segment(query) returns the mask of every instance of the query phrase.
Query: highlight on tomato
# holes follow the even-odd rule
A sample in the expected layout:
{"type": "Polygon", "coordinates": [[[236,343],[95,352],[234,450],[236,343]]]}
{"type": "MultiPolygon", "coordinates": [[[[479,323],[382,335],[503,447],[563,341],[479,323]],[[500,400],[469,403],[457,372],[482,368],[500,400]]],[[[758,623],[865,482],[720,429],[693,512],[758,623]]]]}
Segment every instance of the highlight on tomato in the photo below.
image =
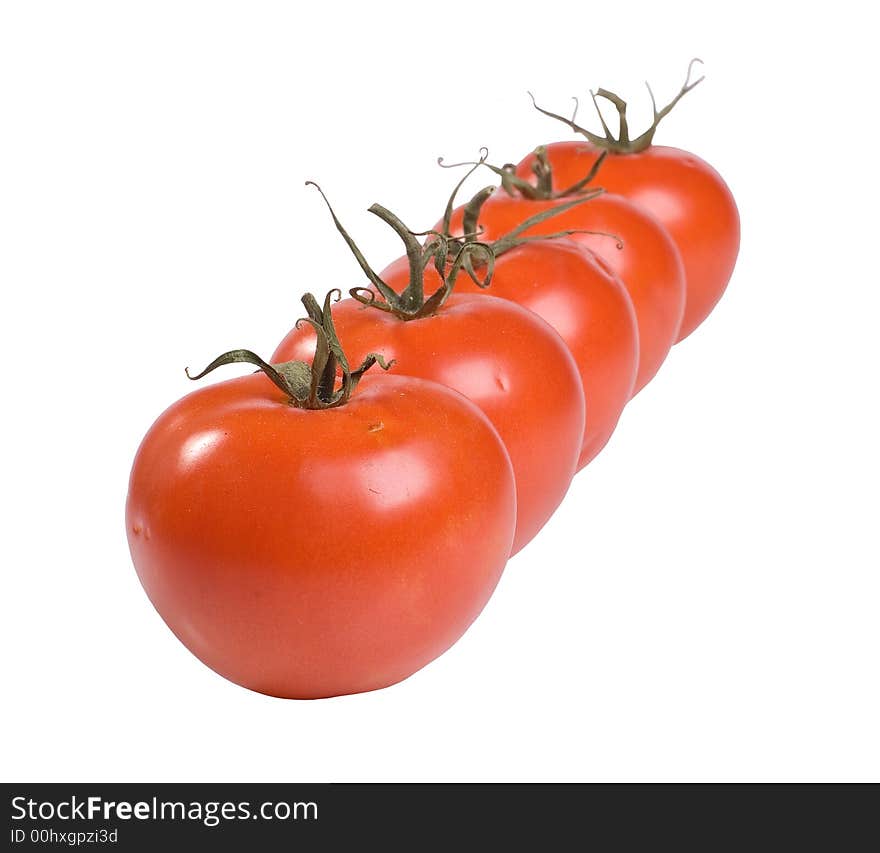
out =
{"type": "Polygon", "coordinates": [[[315,341],[311,363],[292,361],[270,364],[248,350],[233,350],[214,360],[196,379],[222,365],[245,361],[260,371],[199,389],[172,405],[151,427],[138,450],[131,473],[125,523],[134,565],[148,596],[172,631],[198,658],[221,675],[252,690],[286,698],[316,698],[379,689],[408,677],[450,647],[476,618],[496,586],[510,551],[516,520],[515,489],[510,459],[497,432],[478,407],[446,386],[405,375],[363,375],[381,356],[369,353],[357,369],[351,369],[334,330],[328,294],[322,309],[310,295],[304,298],[315,341]]]}
{"type": "MultiPolygon", "coordinates": [[[[499,239],[532,217],[555,208],[562,208],[550,219],[538,220],[523,232],[524,236],[544,236],[563,230],[571,232],[566,238],[592,251],[624,284],[632,301],[639,333],[639,361],[633,395],[642,389],[656,374],[678,336],[684,309],[685,295],[684,272],[680,256],[670,236],[653,216],[622,196],[589,187],[602,163],[595,163],[573,183],[560,183],[541,149],[537,149],[535,166],[530,179],[520,176],[512,165],[500,167],[485,163],[501,180],[501,186],[486,199],[480,211],[481,239],[488,242],[499,239]],[[571,205],[571,201],[581,197],[589,198],[584,204],[571,205]]],[[[463,206],[452,212],[450,227],[455,235],[463,234],[463,206]]]]}
{"type": "MultiPolygon", "coordinates": [[[[566,124],[587,141],[556,142],[543,147],[544,155],[560,185],[574,183],[593,166],[601,155],[607,154],[599,172],[599,182],[608,192],[621,195],[648,211],[667,230],[679,251],[684,267],[687,294],[683,318],[677,341],[685,338],[702,323],[723,295],[734,269],[740,242],[740,222],[736,203],[725,181],[713,167],[694,154],[678,148],[654,145],[653,141],[658,125],[680,100],[705,78],[690,80],[696,59],[689,64],[686,80],[674,98],[659,110],[649,85],[653,114],[652,126],[631,140],[626,114],[628,104],[613,92],[601,88],[592,95],[604,135],[597,134],[576,123],[576,112],[570,119],[534,105],[539,111],[566,124]],[[599,109],[599,97],[613,105],[619,117],[619,132],[615,138],[599,109]]],[[[516,174],[523,178],[531,176],[536,163],[536,155],[530,154],[516,166],[516,174]]]]}
{"type": "MultiPolygon", "coordinates": [[[[470,243],[448,264],[448,241],[439,239],[424,246],[399,218],[379,204],[368,209],[395,230],[407,249],[399,277],[375,273],[327,203],[334,223],[355,256],[371,286],[351,288],[350,297],[334,306],[334,322],[354,361],[375,350],[394,360],[389,374],[418,377],[447,385],[476,404],[495,426],[508,451],[515,476],[517,500],[516,530],[511,553],[516,553],[537,534],[561,502],[576,470],[584,433],[585,403],[578,368],[567,346],[554,329],[534,313],[510,301],[490,296],[452,293],[467,258],[481,254],[489,265],[483,285],[491,281],[493,258],[482,243],[470,243]],[[427,268],[434,270],[428,277],[434,290],[425,290],[427,268]]],[[[290,331],[275,350],[274,361],[308,357],[315,347],[314,330],[301,324],[290,331]]]]}

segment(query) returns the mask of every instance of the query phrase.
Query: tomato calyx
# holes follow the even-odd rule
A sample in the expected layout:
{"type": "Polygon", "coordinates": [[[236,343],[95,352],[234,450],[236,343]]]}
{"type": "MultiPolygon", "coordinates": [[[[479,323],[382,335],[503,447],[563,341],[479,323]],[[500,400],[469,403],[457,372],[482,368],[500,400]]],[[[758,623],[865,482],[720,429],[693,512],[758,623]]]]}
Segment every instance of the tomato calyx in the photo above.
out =
{"type": "MultiPolygon", "coordinates": [[[[582,192],[573,199],[537,212],[523,220],[519,225],[489,244],[492,254],[496,258],[526,243],[553,239],[586,233],[612,237],[617,241],[618,249],[624,246],[617,235],[583,229],[566,229],[547,234],[525,235],[528,230],[573,208],[590,201],[605,192],[601,187],[582,192]]],[[[451,233],[451,224],[456,196],[464,180],[474,171],[473,167],[454,188],[447,204],[442,222],[442,230],[429,233],[449,241],[451,254],[473,242],[482,231],[478,221],[484,205],[497,188],[489,185],[476,193],[464,206],[462,212],[462,235],[456,236],[451,233]]],[[[485,154],[473,164],[474,168],[484,166],[497,173],[504,172],[505,177],[509,174],[508,167],[495,167],[487,163],[485,154]]],[[[544,156],[542,160],[552,185],[549,164],[544,156]]],[[[587,183],[595,174],[595,167],[587,179],[579,183],[587,183]]],[[[554,196],[549,198],[562,198],[565,194],[554,196]]],[[[449,168],[440,159],[440,165],[449,168]]],[[[531,189],[533,185],[523,182],[531,189]]],[[[515,180],[521,180],[514,175],[515,180]]]]}
{"type": "Polygon", "coordinates": [[[320,186],[310,180],[305,184],[314,186],[322,196],[337,229],[375,290],[367,287],[354,287],[349,290],[350,296],[366,306],[388,312],[405,321],[420,319],[435,314],[452,293],[456,280],[462,269],[466,268],[479,286],[486,287],[490,283],[494,266],[494,256],[486,243],[474,241],[456,251],[454,258],[450,259],[450,241],[444,237],[423,246],[419,241],[420,232],[413,232],[393,213],[381,205],[373,203],[368,210],[390,226],[404,242],[409,265],[409,280],[407,286],[399,293],[389,286],[373,269],[341,223],[320,186]],[[434,293],[426,297],[424,286],[424,272],[432,261],[441,280],[441,285],[434,293]],[[477,278],[468,262],[472,255],[483,255],[486,271],[482,278],[477,278]]]}
{"type": "MultiPolygon", "coordinates": [[[[617,234],[585,229],[565,229],[547,234],[525,235],[528,230],[573,208],[590,201],[605,192],[603,188],[585,188],[592,181],[605,155],[600,156],[587,175],[571,187],[560,193],[554,193],[552,187],[552,169],[546,157],[546,148],[536,149],[536,163],[533,169],[536,175],[536,183],[532,184],[516,175],[512,163],[497,167],[487,162],[488,151],[483,147],[479,160],[466,163],[446,164],[438,157],[438,164],[445,169],[469,164],[471,168],[453,189],[446,207],[440,231],[427,232],[439,239],[445,239],[449,247],[447,251],[452,258],[476,239],[482,230],[479,220],[483,207],[496,190],[496,186],[487,186],[475,194],[462,208],[462,235],[453,235],[451,226],[456,196],[466,179],[480,166],[484,166],[501,177],[503,189],[511,195],[518,195],[529,200],[561,200],[570,196],[574,198],[538,211],[525,219],[517,226],[488,245],[494,259],[528,242],[550,240],[580,234],[590,234],[615,239],[618,250],[623,248],[623,242],[617,234]]],[[[465,270],[474,280],[471,258],[465,260],[465,270]]]]}
{"type": "MultiPolygon", "coordinates": [[[[587,186],[595,177],[608,152],[603,152],[597,159],[587,174],[571,186],[559,191],[554,191],[552,168],[547,158],[545,146],[540,146],[534,150],[536,159],[531,168],[536,179],[533,183],[517,175],[515,164],[507,163],[502,166],[497,166],[487,162],[488,152],[486,148],[481,148],[481,157],[476,161],[448,164],[440,157],[437,164],[444,168],[453,168],[468,165],[472,167],[459,182],[453,192],[447,207],[444,222],[451,216],[455,195],[466,179],[480,166],[487,168],[501,179],[501,187],[508,195],[517,196],[529,200],[556,200],[577,195],[582,200],[595,197],[605,191],[601,188],[587,186]]],[[[477,197],[484,193],[488,199],[495,187],[486,187],[471,200],[479,206],[483,202],[476,202],[477,197]]]]}
{"type": "Polygon", "coordinates": [[[702,60],[695,58],[689,63],[685,82],[674,98],[662,108],[658,110],[657,103],[649,83],[645,83],[652,103],[653,113],[653,121],[649,128],[635,139],[630,139],[628,123],[626,117],[627,103],[616,94],[603,88],[589,91],[605,136],[601,136],[590,131],[576,123],[579,102],[576,97],[574,112],[570,119],[540,107],[531,92],[528,93],[536,110],[567,125],[603,151],[618,154],[632,154],[645,150],[652,144],[655,133],[660,122],[675,106],[681,98],[699,84],[704,79],[703,75],[691,83],[692,67],[697,63],[702,64],[702,60]],[[618,137],[614,136],[603,116],[597,98],[601,98],[612,104],[618,113],[619,123],[618,137]]]}
{"type": "Polygon", "coordinates": [[[322,308],[311,293],[306,294],[301,298],[308,316],[297,321],[297,326],[304,322],[312,326],[316,334],[315,354],[311,363],[293,360],[272,365],[252,351],[244,349],[231,350],[219,356],[198,374],[192,376],[187,367],[186,374],[191,380],[198,380],[219,367],[233,363],[249,363],[259,368],[288,398],[290,404],[298,408],[317,410],[332,408],[342,405],[348,401],[364,373],[376,363],[385,371],[394,363],[386,362],[381,354],[371,352],[357,369],[352,371],[339,341],[332,319],[331,302],[334,296],[341,297],[340,290],[328,291],[322,308]],[[337,387],[337,373],[341,374],[341,384],[337,387]]]}
{"type": "Polygon", "coordinates": [[[506,164],[501,167],[485,164],[501,177],[502,188],[508,195],[529,200],[558,200],[575,196],[593,198],[604,192],[602,188],[593,188],[587,187],[595,178],[608,154],[607,150],[601,153],[584,176],[569,187],[559,190],[554,189],[553,171],[547,155],[546,146],[541,145],[534,149],[534,159],[530,167],[535,179],[532,181],[517,175],[513,164],[506,164]]]}

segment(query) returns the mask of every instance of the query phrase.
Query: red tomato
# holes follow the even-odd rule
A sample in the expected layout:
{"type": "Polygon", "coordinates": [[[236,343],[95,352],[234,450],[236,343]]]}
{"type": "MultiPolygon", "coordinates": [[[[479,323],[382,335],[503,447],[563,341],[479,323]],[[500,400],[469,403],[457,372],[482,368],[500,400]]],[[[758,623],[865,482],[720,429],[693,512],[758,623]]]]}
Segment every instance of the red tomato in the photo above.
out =
{"type": "MultiPolygon", "coordinates": [[[[487,290],[479,288],[468,275],[459,275],[455,287],[457,293],[482,293],[516,302],[544,319],[560,334],[573,356],[579,372],[586,402],[586,426],[578,462],[579,469],[589,463],[608,441],[633,390],[638,360],[638,332],[632,303],[621,281],[599,257],[567,240],[555,239],[524,243],[498,256],[495,262],[491,285],[487,290]]],[[[402,258],[384,271],[381,276],[393,287],[407,275],[406,259],[402,258]]],[[[430,266],[426,271],[427,284],[434,289],[439,285],[439,277],[430,266]]]]}
{"type": "Polygon", "coordinates": [[[500,577],[510,550],[515,520],[515,493],[509,458],[495,430],[476,406],[444,386],[404,376],[367,376],[347,404],[320,411],[299,409],[261,373],[202,387],[170,407],[150,429],[137,454],[131,476],[126,514],[129,543],[138,575],[153,604],[174,633],[205,664],[232,681],[259,692],[287,698],[315,698],[379,689],[408,677],[451,646],[481,611],[500,577]]]}
{"type": "MultiPolygon", "coordinates": [[[[621,196],[602,194],[527,229],[525,235],[554,234],[571,228],[617,235],[623,246],[619,249],[614,238],[595,234],[574,234],[567,238],[600,256],[626,286],[636,315],[639,337],[639,363],[633,395],[642,389],[656,373],[677,338],[684,307],[685,290],[683,269],[678,252],[668,234],[652,216],[621,196]]],[[[524,220],[545,210],[570,202],[570,198],[527,199],[500,188],[482,205],[479,218],[481,241],[492,242],[511,232],[524,220]]],[[[463,208],[458,208],[452,215],[451,233],[461,234],[463,208]]]]}
{"type": "MultiPolygon", "coordinates": [[[[585,138],[586,142],[555,143],[542,149],[559,187],[572,186],[591,170],[602,152],[608,154],[599,171],[598,183],[610,192],[625,196],[652,214],[670,234],[680,253],[686,277],[686,304],[678,340],[685,338],[706,318],[722,295],[732,274],[739,248],[740,226],[736,204],[725,182],[713,168],[694,155],[680,149],[654,146],[653,141],[658,125],[677,103],[704,78],[691,80],[693,68],[702,61],[694,58],[689,64],[683,85],[671,101],[659,109],[649,86],[654,118],[648,129],[632,140],[627,119],[627,103],[615,93],[600,88],[592,95],[604,135],[592,132],[576,123],[574,116],[567,118],[534,105],[540,112],[560,121],[585,138]],[[618,136],[614,137],[599,108],[600,97],[618,112],[618,136]]],[[[525,179],[532,177],[536,159],[532,153],[516,167],[516,174],[525,179]]]]}
{"type": "MultiPolygon", "coordinates": [[[[684,267],[686,286],[686,299],[683,318],[677,340],[685,338],[706,318],[723,294],[733,271],[739,249],[740,235],[739,215],[731,192],[719,174],[708,164],[696,156],[676,148],[651,146],[639,152],[608,155],[599,170],[596,182],[609,192],[625,197],[653,215],[668,232],[679,251],[684,267]]],[[[558,187],[565,187],[574,183],[590,170],[602,150],[590,142],[556,142],[545,147],[546,154],[558,187]]],[[[517,166],[516,173],[525,178],[531,176],[535,156],[531,154],[517,166]]]]}
{"type": "MultiPolygon", "coordinates": [[[[517,520],[512,553],[516,553],[538,532],[561,501],[575,472],[584,432],[584,397],[576,364],[560,336],[535,314],[509,301],[488,296],[452,294],[434,315],[406,321],[388,312],[366,307],[352,298],[336,304],[332,315],[339,335],[351,357],[358,360],[375,351],[394,361],[389,373],[430,379],[454,389],[476,403],[494,425],[509,452],[516,480],[517,520]]],[[[273,362],[309,357],[314,350],[314,333],[308,326],[292,329],[275,351],[273,362]]],[[[403,289],[387,270],[379,275],[389,286],[403,289]]],[[[409,279],[406,264],[401,271],[406,284],[409,279]]]]}

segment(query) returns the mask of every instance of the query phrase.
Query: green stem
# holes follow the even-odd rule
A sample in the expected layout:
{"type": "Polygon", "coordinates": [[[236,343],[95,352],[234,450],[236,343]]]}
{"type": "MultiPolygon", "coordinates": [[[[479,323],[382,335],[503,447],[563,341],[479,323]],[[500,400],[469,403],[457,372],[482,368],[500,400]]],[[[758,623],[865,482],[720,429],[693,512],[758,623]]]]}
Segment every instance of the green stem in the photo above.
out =
{"type": "Polygon", "coordinates": [[[575,120],[577,109],[570,119],[539,106],[531,92],[528,93],[536,110],[567,125],[594,145],[608,152],[619,154],[628,154],[637,153],[646,149],[652,144],[655,133],[660,122],[675,106],[683,96],[689,92],[703,80],[703,76],[691,82],[692,67],[697,63],[703,64],[700,59],[695,58],[689,63],[684,83],[674,98],[661,109],[657,109],[657,105],[651,86],[646,82],[653,109],[653,121],[649,128],[632,141],[630,137],[626,113],[628,104],[616,94],[603,88],[590,93],[605,136],[596,134],[577,124],[575,120]],[[602,98],[612,104],[618,113],[619,123],[618,137],[614,136],[603,116],[597,98],[602,98]]]}
{"type": "MultiPolygon", "coordinates": [[[[589,189],[587,185],[594,179],[606,155],[602,153],[585,176],[574,184],[559,193],[553,191],[552,169],[547,157],[546,148],[542,146],[535,150],[535,159],[532,169],[537,181],[533,184],[516,175],[511,164],[499,168],[487,162],[484,155],[479,161],[455,165],[471,165],[470,175],[480,164],[502,177],[502,184],[510,193],[512,187],[521,195],[531,200],[559,200],[576,196],[563,203],[553,205],[530,216],[515,228],[487,246],[487,253],[494,259],[520,245],[537,240],[552,239],[582,233],[611,237],[619,248],[623,247],[620,237],[612,233],[579,229],[567,229],[545,235],[523,236],[526,231],[575,207],[588,202],[605,192],[600,188],[589,189]]],[[[497,188],[491,186],[485,187],[473,196],[464,207],[462,213],[462,235],[451,235],[451,213],[454,208],[456,196],[464,181],[459,181],[454,188],[447,204],[443,223],[444,233],[435,235],[441,240],[445,239],[444,254],[451,253],[455,259],[466,247],[477,244],[476,237],[481,231],[479,219],[483,206],[497,188]]],[[[473,267],[472,258],[464,257],[462,267],[477,284],[482,284],[473,267]]],[[[440,165],[446,166],[440,159],[440,165]]]]}
{"type": "MultiPolygon", "coordinates": [[[[409,266],[409,276],[407,286],[399,294],[376,274],[339,220],[326,197],[318,185],[311,181],[305,182],[316,187],[324,199],[336,227],[370,281],[381,296],[381,301],[373,290],[363,287],[350,288],[349,294],[365,306],[389,312],[403,320],[419,319],[436,313],[452,292],[456,278],[466,258],[446,269],[449,241],[445,236],[437,235],[437,239],[429,242],[424,246],[417,241],[418,233],[411,230],[393,213],[379,204],[373,204],[368,210],[388,224],[403,241],[409,266]],[[441,280],[441,286],[426,298],[424,287],[424,274],[428,264],[433,261],[441,280]]],[[[490,251],[486,245],[475,242],[469,253],[486,253],[490,251]]],[[[493,263],[488,260],[490,270],[493,263]]]]}
{"type": "Polygon", "coordinates": [[[306,294],[301,298],[308,316],[298,321],[297,326],[304,322],[312,326],[316,334],[315,354],[311,364],[300,361],[290,361],[272,365],[250,350],[242,349],[228,351],[215,359],[200,373],[193,375],[186,369],[187,378],[198,380],[219,367],[233,363],[247,363],[258,367],[288,398],[289,403],[298,408],[318,410],[337,407],[347,402],[364,373],[377,362],[382,369],[387,370],[393,362],[387,364],[381,355],[371,352],[356,370],[351,370],[336,333],[330,306],[334,295],[342,296],[338,290],[332,290],[326,295],[323,309],[311,293],[306,294]],[[336,388],[337,371],[342,373],[341,387],[336,388]]]}

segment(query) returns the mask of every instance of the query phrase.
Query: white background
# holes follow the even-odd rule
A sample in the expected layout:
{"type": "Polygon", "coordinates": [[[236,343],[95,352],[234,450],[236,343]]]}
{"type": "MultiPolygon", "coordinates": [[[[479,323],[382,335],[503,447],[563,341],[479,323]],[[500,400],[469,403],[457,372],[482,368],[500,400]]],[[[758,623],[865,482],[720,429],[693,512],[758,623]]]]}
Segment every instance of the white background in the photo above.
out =
{"type": "Polygon", "coordinates": [[[9,781],[307,780],[880,779],[877,338],[880,286],[878,263],[876,54],[860,4],[742,4],[736,9],[698,2],[521,5],[491,2],[321,4],[176,2],[5,2],[0,9],[0,322],[3,336],[2,501],[3,776],[9,781]],[[704,58],[707,79],[665,120],[656,141],[694,150],[722,172],[740,203],[742,253],[728,293],[708,322],[673,352],[658,378],[630,405],[608,449],[581,475],[541,537],[511,563],[484,615],[449,653],[404,683],[378,693],[314,702],[281,701],[241,690],[203,667],[167,630],[140,587],[128,556],[122,512],[131,460],[142,435],[160,411],[191,388],[182,371],[237,345],[269,353],[299,313],[298,295],[362,282],[306,178],[319,179],[363,248],[379,267],[400,253],[392,236],[364,210],[374,200],[393,207],[416,229],[434,224],[455,176],[436,167],[436,156],[465,160],[486,144],[497,161],[517,160],[537,144],[571,136],[529,108],[527,88],[558,110],[599,84],[630,97],[635,127],[647,115],[646,76],[660,99],[675,92],[693,55],[704,58]]]}

